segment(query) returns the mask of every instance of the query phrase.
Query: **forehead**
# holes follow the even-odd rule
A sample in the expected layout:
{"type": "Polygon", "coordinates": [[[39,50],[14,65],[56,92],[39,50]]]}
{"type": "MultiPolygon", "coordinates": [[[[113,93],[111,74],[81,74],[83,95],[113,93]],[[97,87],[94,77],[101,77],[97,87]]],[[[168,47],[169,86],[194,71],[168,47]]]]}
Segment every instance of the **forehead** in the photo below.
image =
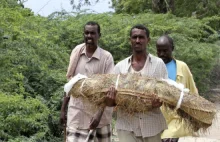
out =
{"type": "Polygon", "coordinates": [[[146,31],[142,29],[140,29],[134,28],[133,30],[132,28],[131,35],[131,36],[138,35],[146,36],[146,31]]]}
{"type": "Polygon", "coordinates": [[[171,48],[171,44],[169,42],[167,38],[159,38],[156,44],[157,48],[165,48],[163,49],[167,48],[171,48]]]}
{"type": "Polygon", "coordinates": [[[97,25],[86,25],[84,29],[86,31],[97,31],[98,29],[97,25]]]}

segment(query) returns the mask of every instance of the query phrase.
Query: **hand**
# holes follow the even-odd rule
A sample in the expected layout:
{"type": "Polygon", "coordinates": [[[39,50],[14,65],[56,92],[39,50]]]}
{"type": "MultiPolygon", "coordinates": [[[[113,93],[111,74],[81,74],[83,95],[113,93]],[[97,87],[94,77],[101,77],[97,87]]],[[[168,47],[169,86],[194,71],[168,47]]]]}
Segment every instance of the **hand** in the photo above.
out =
{"type": "Polygon", "coordinates": [[[162,101],[156,96],[151,100],[152,106],[152,108],[158,108],[162,106],[162,101]]]}
{"type": "Polygon", "coordinates": [[[116,91],[115,87],[111,86],[108,91],[106,96],[105,101],[106,106],[107,106],[111,107],[116,105],[115,99],[116,101],[116,97],[117,89],[116,91]]]}
{"type": "Polygon", "coordinates": [[[60,118],[60,124],[65,127],[67,122],[67,118],[66,113],[65,111],[61,111],[60,118]]]}
{"type": "Polygon", "coordinates": [[[89,129],[94,129],[99,125],[102,115],[104,111],[104,108],[99,109],[98,111],[94,116],[94,118],[93,116],[90,122],[89,129]]]}

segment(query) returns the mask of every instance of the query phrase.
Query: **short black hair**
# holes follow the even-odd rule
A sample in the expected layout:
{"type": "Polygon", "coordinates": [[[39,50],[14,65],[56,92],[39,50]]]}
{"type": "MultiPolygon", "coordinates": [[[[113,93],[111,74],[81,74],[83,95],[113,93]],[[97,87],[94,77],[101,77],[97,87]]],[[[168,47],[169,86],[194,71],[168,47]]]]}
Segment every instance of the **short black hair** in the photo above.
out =
{"type": "Polygon", "coordinates": [[[85,31],[85,27],[86,25],[90,25],[95,26],[96,24],[98,32],[100,35],[100,29],[101,31],[100,26],[97,22],[91,21],[89,21],[85,24],[84,29],[85,31]]]}
{"type": "Polygon", "coordinates": [[[168,34],[164,34],[163,36],[166,37],[171,46],[172,50],[174,50],[174,46],[175,48],[173,40],[168,34]]]}
{"type": "Polygon", "coordinates": [[[136,29],[140,29],[145,31],[146,33],[146,35],[149,39],[150,35],[150,32],[148,28],[141,24],[136,24],[138,25],[133,26],[130,31],[130,37],[132,33],[132,30],[136,28],[136,29]]]}

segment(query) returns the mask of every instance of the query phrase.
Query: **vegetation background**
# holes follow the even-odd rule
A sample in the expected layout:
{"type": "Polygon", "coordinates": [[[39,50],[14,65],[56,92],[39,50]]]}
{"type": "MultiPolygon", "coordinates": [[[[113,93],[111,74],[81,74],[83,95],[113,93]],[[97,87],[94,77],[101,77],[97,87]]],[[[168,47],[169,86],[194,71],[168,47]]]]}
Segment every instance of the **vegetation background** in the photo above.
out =
{"type": "Polygon", "coordinates": [[[76,8],[80,11],[73,13],[68,13],[64,11],[53,13],[47,17],[42,17],[38,15],[34,15],[30,9],[24,8],[22,0],[0,0],[0,95],[0,141],[19,142],[57,142],[63,141],[63,130],[59,124],[59,119],[61,102],[63,95],[63,86],[66,82],[65,75],[71,50],[78,44],[83,42],[83,27],[86,22],[91,20],[99,22],[101,26],[102,37],[99,43],[101,47],[111,52],[114,57],[115,63],[130,55],[130,46],[128,41],[130,28],[137,23],[145,24],[151,31],[151,40],[148,51],[155,55],[155,42],[162,34],[167,33],[174,39],[175,47],[175,58],[182,60],[188,64],[192,72],[200,94],[208,99],[212,94],[212,90],[220,87],[220,0],[174,0],[135,0],[112,0],[112,6],[115,10],[115,13],[94,14],[79,10],[82,5],[89,4],[89,0],[81,1],[78,5],[74,5],[74,1],[70,0],[74,8],[76,8]]]}

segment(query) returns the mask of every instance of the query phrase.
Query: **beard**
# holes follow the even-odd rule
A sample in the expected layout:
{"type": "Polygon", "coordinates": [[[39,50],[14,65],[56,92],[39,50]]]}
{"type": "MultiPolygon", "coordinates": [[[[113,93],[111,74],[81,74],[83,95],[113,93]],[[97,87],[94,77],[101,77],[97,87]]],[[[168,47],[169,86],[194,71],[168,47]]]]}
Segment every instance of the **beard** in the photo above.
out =
{"type": "Polygon", "coordinates": [[[164,62],[165,64],[169,63],[172,59],[173,58],[160,57],[164,62]]]}
{"type": "Polygon", "coordinates": [[[146,47],[142,47],[142,45],[140,44],[135,45],[133,47],[133,51],[137,53],[141,53],[145,51],[146,51],[146,47]]]}

